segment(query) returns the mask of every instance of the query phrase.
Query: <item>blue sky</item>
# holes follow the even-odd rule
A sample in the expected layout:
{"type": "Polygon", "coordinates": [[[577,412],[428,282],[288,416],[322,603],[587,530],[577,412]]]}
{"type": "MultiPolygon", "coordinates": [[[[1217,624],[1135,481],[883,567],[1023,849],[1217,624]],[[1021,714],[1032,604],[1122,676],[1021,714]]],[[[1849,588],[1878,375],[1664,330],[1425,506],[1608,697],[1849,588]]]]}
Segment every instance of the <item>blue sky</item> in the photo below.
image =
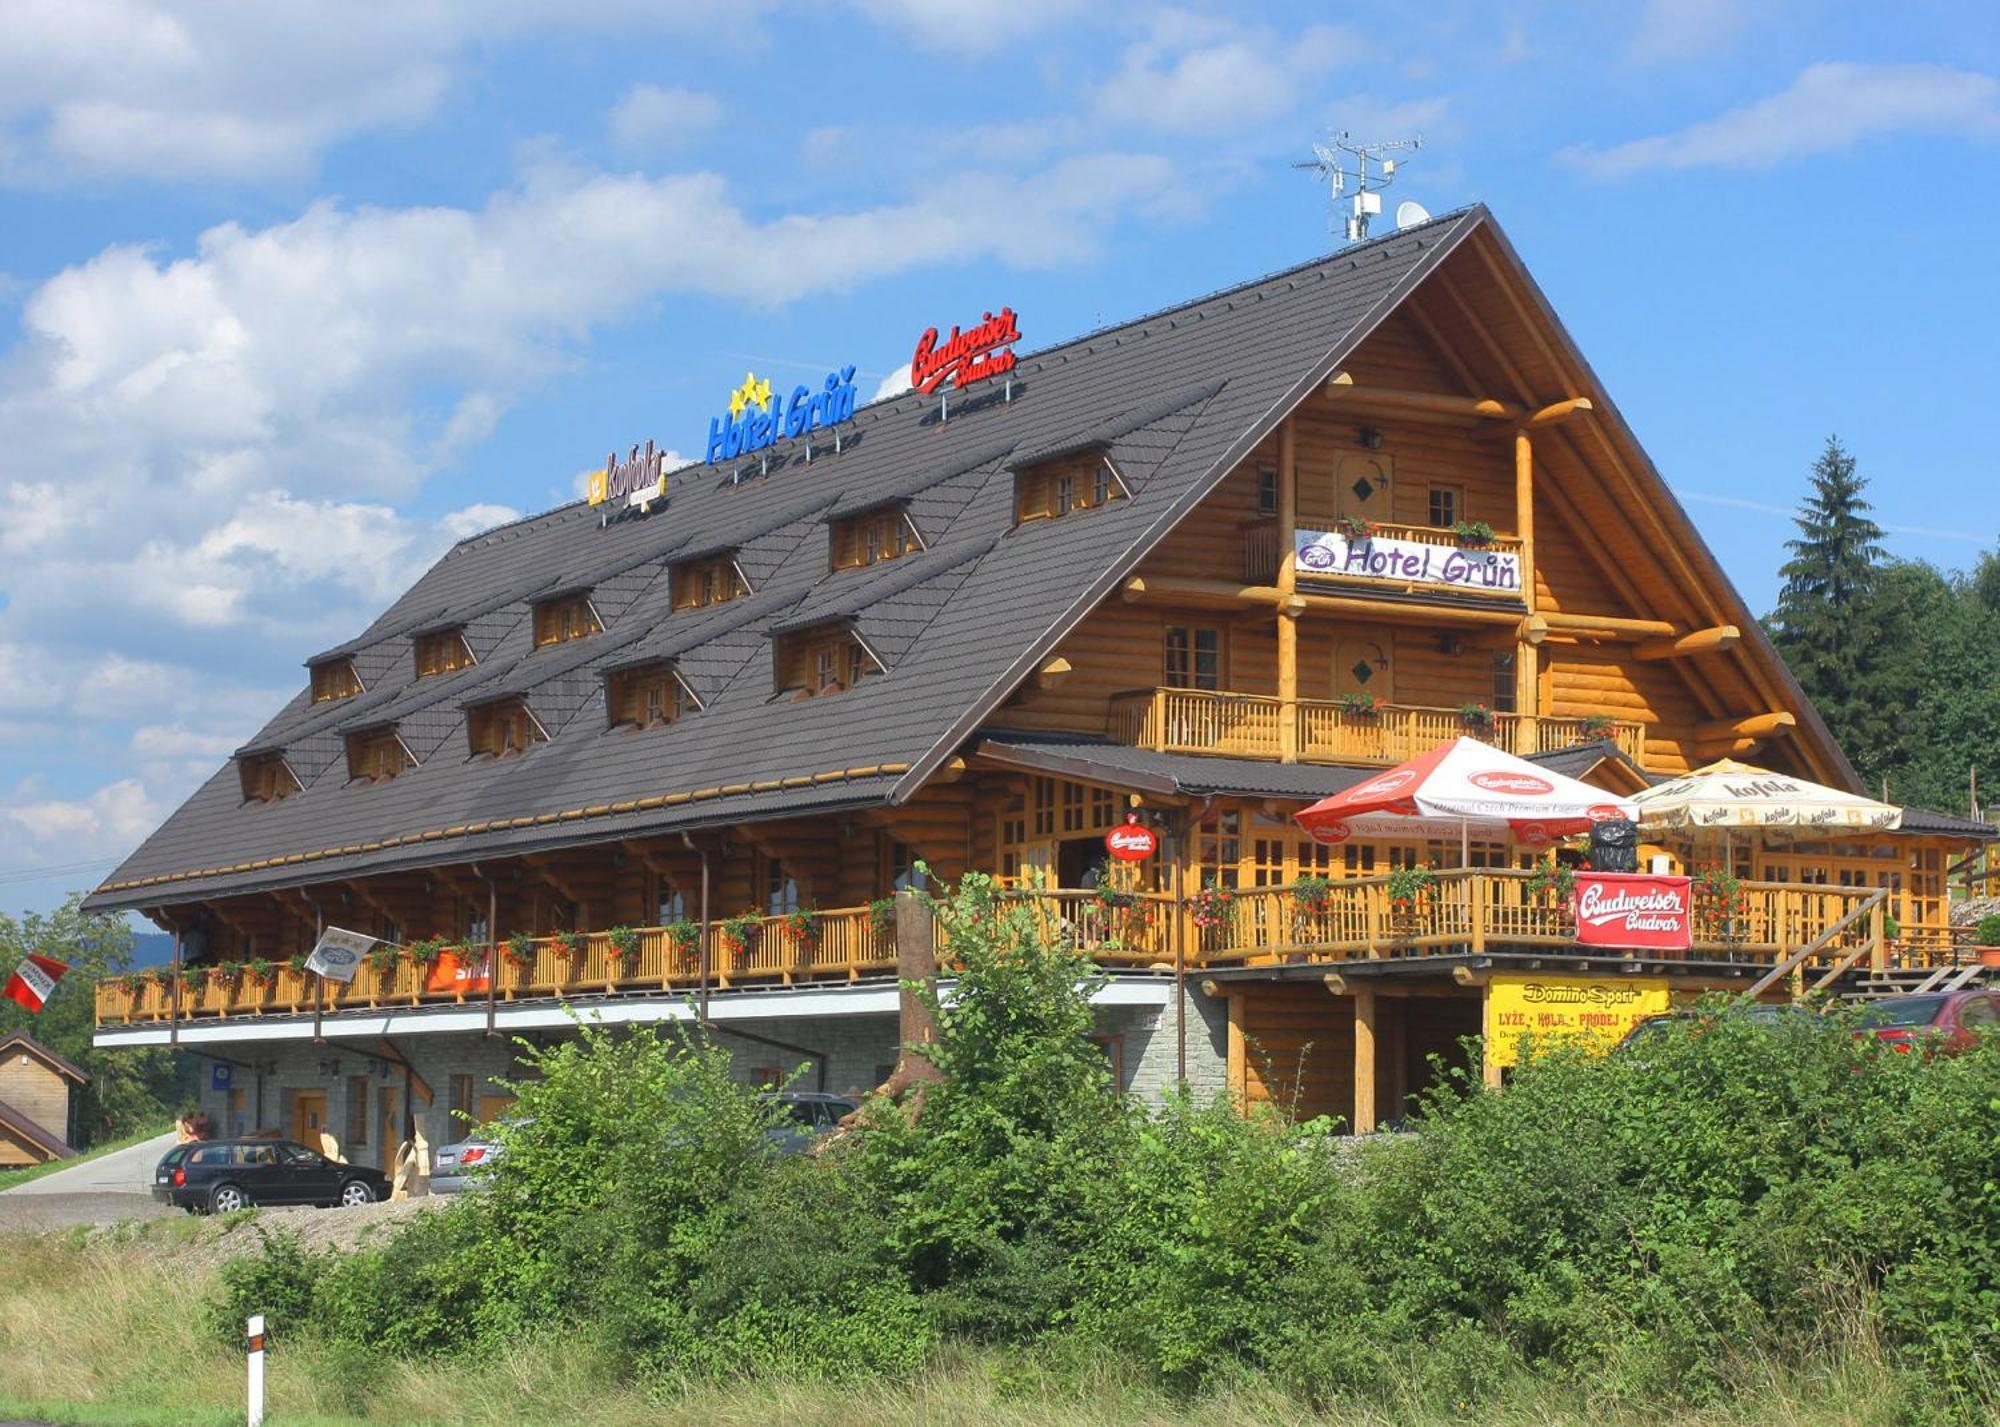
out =
{"type": "Polygon", "coordinates": [[[787,386],[853,362],[865,395],[906,361],[919,330],[1011,303],[1031,347],[1308,258],[1330,247],[1325,196],[1288,165],[1329,129],[1426,141],[1391,193],[1434,210],[1487,201],[1754,607],[1767,609],[1807,465],[1828,432],[1856,451],[1897,554],[1960,567],[1998,534],[1990,421],[2000,283],[1991,254],[2000,175],[2000,23],[1988,4],[1693,0],[1356,7],[963,0],[412,0],[234,7],[192,0],[11,0],[0,8],[0,909],[41,908],[98,879],[300,684],[304,656],[355,632],[459,533],[567,499],[607,450],[647,439],[698,455],[711,415],[749,368],[787,386]]]}

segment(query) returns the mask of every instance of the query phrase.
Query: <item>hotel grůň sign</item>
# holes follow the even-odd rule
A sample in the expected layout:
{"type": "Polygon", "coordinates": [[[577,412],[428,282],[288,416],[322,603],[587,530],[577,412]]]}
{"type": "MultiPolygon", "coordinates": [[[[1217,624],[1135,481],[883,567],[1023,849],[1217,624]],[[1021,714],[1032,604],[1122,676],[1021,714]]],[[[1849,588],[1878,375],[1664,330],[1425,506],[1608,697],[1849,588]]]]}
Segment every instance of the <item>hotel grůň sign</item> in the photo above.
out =
{"type": "Polygon", "coordinates": [[[1356,577],[1441,586],[1487,593],[1520,594],[1522,587],[1521,562],[1519,552],[1434,544],[1376,534],[1356,538],[1343,533],[1300,529],[1296,531],[1295,565],[1299,578],[1356,577]]]}

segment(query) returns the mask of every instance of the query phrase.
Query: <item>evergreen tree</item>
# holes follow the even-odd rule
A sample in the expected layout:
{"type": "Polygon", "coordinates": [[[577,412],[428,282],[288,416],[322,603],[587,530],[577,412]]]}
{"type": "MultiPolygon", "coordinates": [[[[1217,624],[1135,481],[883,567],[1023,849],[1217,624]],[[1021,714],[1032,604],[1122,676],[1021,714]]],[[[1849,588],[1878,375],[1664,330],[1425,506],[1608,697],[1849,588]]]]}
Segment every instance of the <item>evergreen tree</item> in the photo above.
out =
{"type": "Polygon", "coordinates": [[[1775,644],[1828,723],[1843,749],[1863,768],[1878,760],[1870,753],[1894,734],[1897,714],[1875,679],[1883,642],[1877,638],[1875,600],[1883,555],[1881,527],[1870,517],[1855,459],[1833,436],[1812,468],[1810,492],[1795,520],[1801,534],[1786,544],[1791,557],[1780,569],[1783,580],[1776,609],[1767,622],[1775,644]]]}

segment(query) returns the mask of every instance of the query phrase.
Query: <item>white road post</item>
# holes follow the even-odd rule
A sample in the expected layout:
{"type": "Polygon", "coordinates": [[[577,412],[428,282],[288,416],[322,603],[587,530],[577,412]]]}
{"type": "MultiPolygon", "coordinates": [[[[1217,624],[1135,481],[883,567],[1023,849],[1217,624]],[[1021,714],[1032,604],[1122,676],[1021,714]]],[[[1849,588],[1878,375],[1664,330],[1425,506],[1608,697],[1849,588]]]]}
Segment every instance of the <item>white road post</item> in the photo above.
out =
{"type": "Polygon", "coordinates": [[[248,1371],[248,1427],[261,1427],[264,1416],[264,1377],[265,1315],[253,1315],[247,1321],[248,1371]]]}

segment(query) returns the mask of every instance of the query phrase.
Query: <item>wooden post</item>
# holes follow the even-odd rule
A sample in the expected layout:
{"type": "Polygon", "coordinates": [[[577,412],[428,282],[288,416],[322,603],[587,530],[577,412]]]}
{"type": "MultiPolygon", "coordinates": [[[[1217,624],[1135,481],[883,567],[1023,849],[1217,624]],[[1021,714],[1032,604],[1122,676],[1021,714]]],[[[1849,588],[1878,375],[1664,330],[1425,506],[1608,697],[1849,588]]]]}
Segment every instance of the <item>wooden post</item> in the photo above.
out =
{"type": "Polygon", "coordinates": [[[1482,873],[1468,875],[1463,881],[1469,901],[1468,914],[1470,933],[1470,950],[1477,956],[1486,951],[1486,876],[1482,873]]]}
{"type": "Polygon", "coordinates": [[[1245,1024],[1246,996],[1241,992],[1231,992],[1228,997],[1227,1075],[1230,1096],[1240,1114],[1247,1114],[1247,1050],[1245,1024]]]}
{"type": "Polygon", "coordinates": [[[1296,590],[1297,475],[1295,422],[1289,415],[1279,427],[1278,484],[1278,521],[1279,559],[1276,584],[1281,596],[1277,618],[1277,691],[1280,704],[1279,750],[1282,763],[1298,762],[1298,689],[1297,626],[1299,610],[1291,599],[1296,590]]]}
{"type": "MultiPolygon", "coordinates": [[[[1483,1043],[1482,1069],[1484,1085],[1496,1090],[1503,1088],[1503,1068],[1495,1062],[1489,1037],[1483,1043]]],[[[1482,1033],[1492,1020],[1489,1008],[1493,990],[1488,980],[1481,988],[1482,1010],[1482,1033]]]]}
{"type": "Polygon", "coordinates": [[[1357,1135],[1373,1134],[1377,1127],[1376,1031],[1377,997],[1375,988],[1365,980],[1354,987],[1353,1133],[1357,1135]]]}
{"type": "MultiPolygon", "coordinates": [[[[1536,616],[1535,554],[1532,441],[1526,429],[1518,429],[1515,434],[1516,529],[1520,543],[1521,593],[1530,621],[1536,616]]],[[[1517,723],[1515,754],[1524,755],[1539,752],[1539,718],[1545,711],[1540,707],[1537,646],[1525,639],[1518,639],[1515,648],[1515,712],[1528,716],[1517,723]]]]}
{"type": "Polygon", "coordinates": [[[1888,970],[1888,952],[1886,938],[1886,899],[1875,904],[1870,916],[1870,950],[1872,970],[1878,975],[1888,970]]]}

